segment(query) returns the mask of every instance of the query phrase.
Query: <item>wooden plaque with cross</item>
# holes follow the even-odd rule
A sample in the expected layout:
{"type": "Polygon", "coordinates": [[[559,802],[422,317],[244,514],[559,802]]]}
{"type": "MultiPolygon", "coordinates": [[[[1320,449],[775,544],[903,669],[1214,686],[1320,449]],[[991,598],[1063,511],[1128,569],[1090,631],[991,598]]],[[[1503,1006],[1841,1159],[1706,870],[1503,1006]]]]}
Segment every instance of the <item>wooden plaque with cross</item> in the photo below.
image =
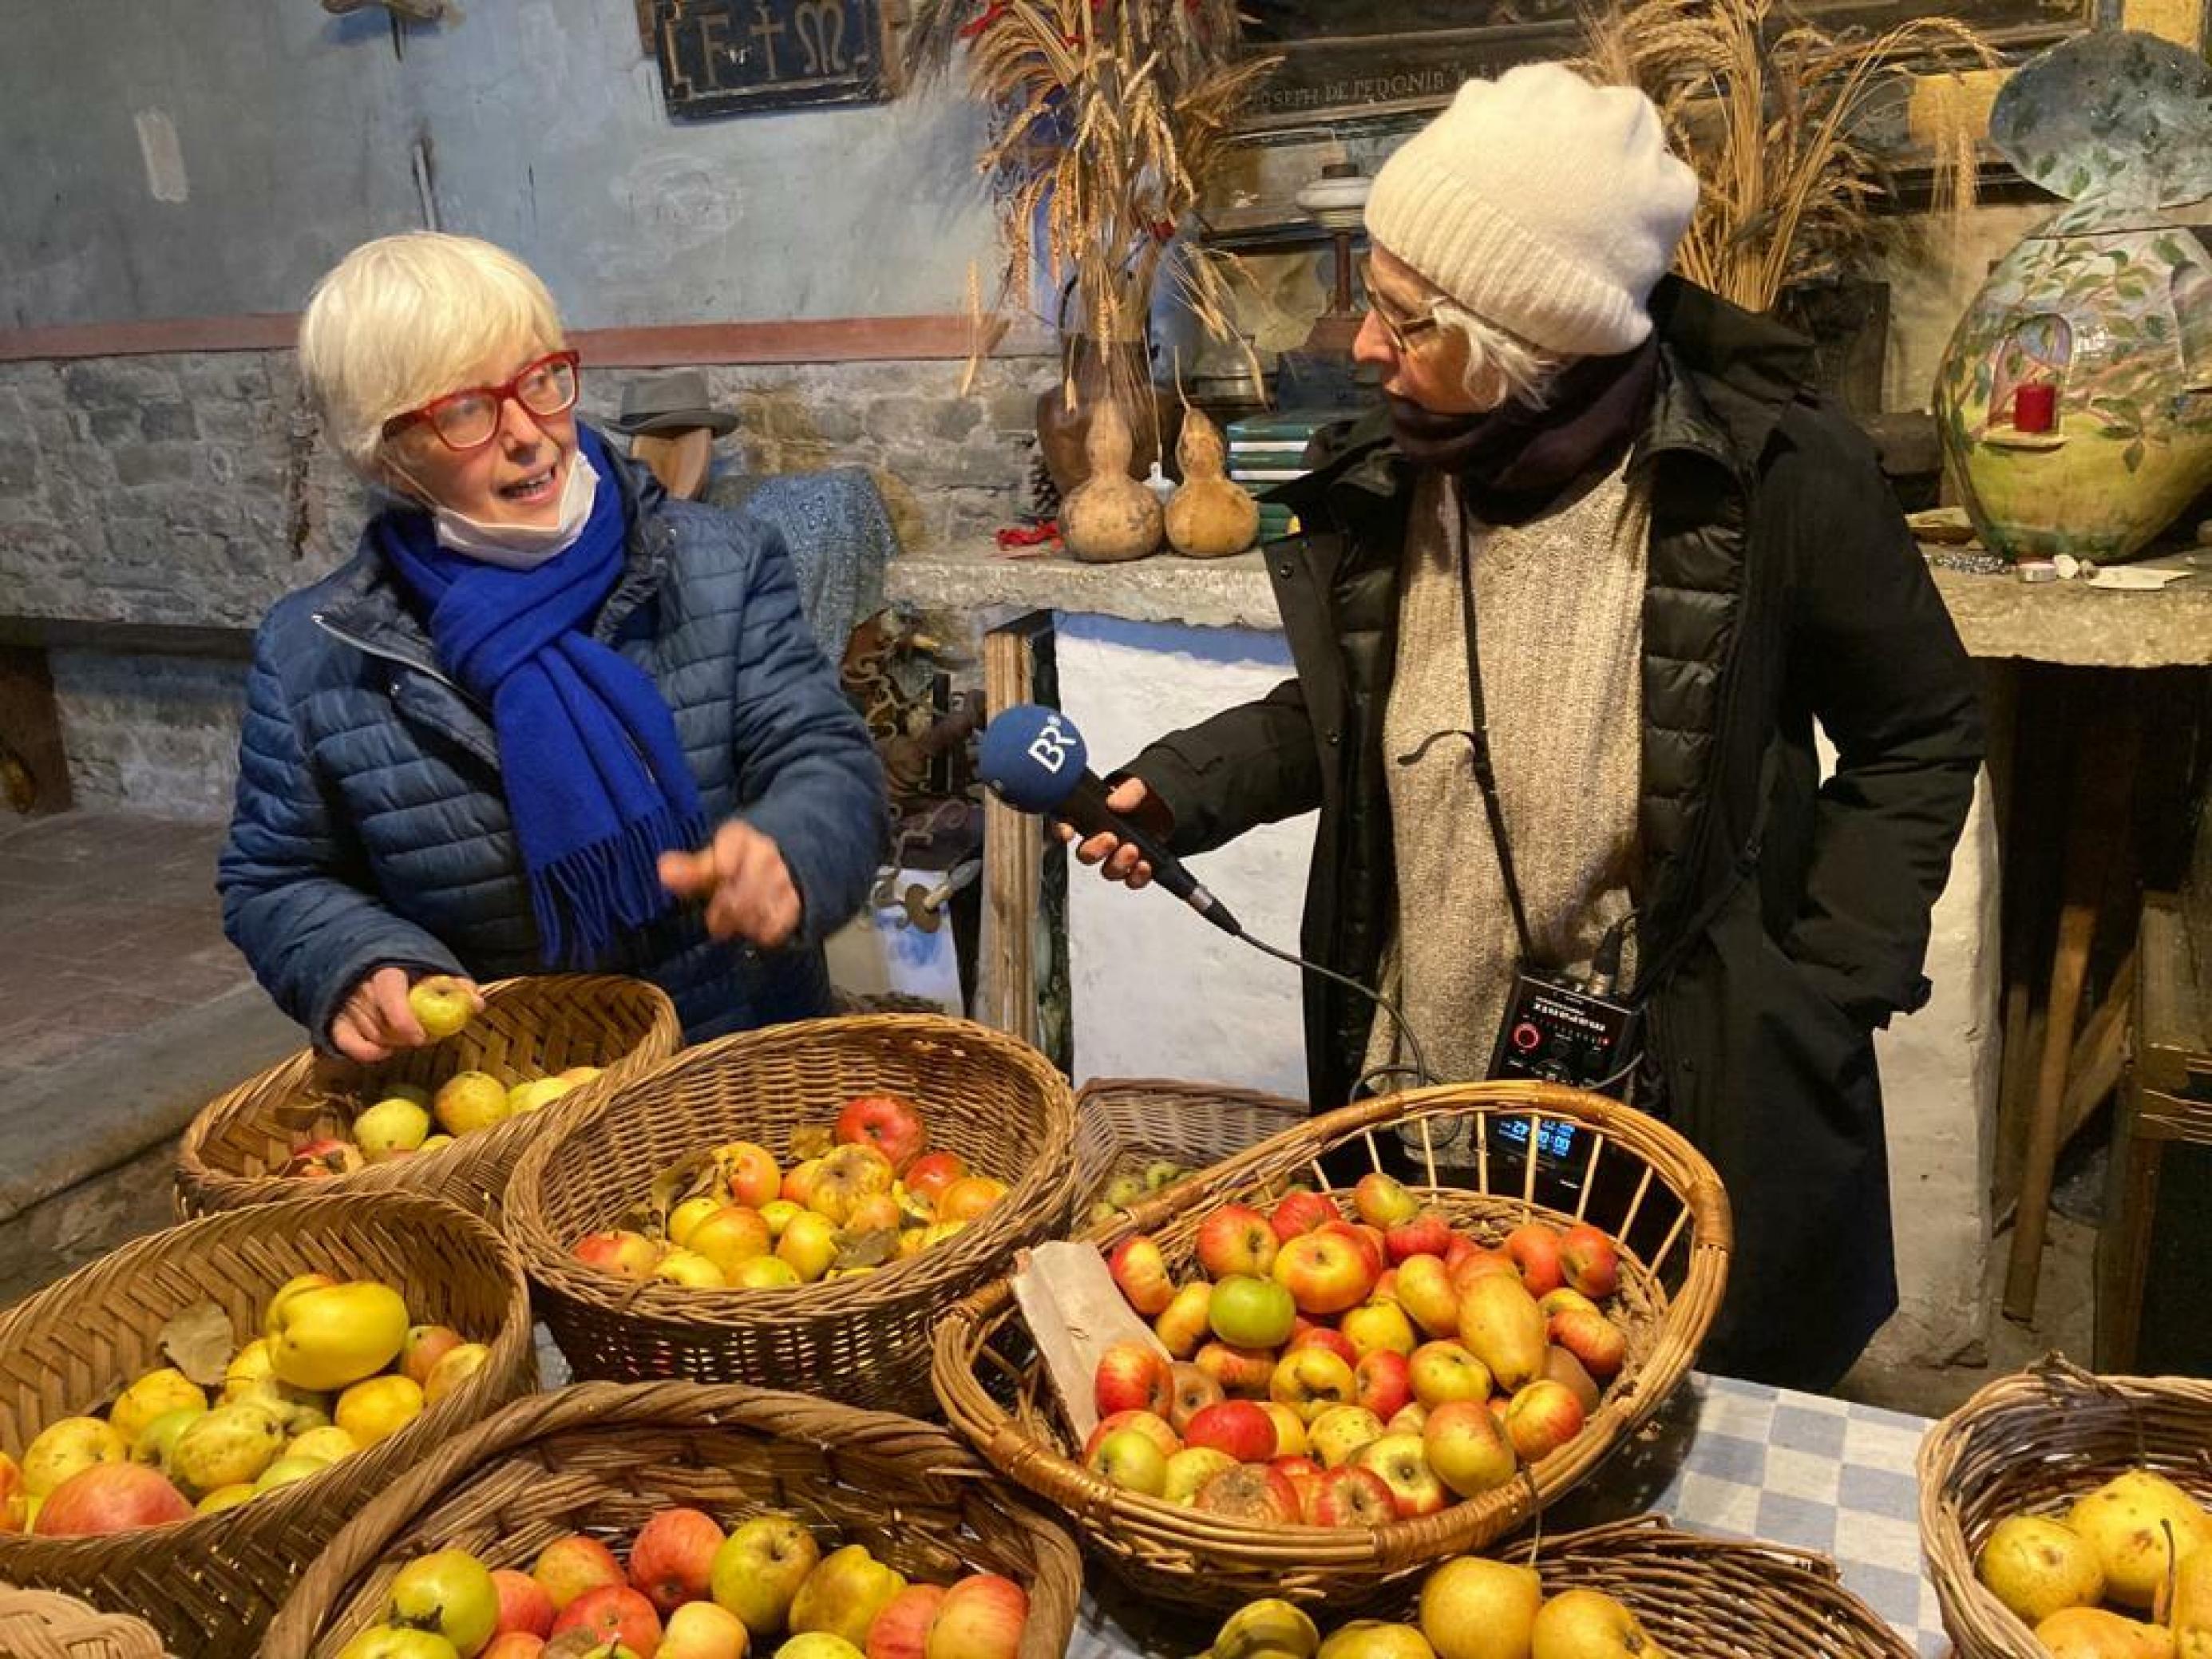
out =
{"type": "Polygon", "coordinates": [[[882,0],[651,0],[654,54],[659,65],[665,106],[672,118],[685,119],[811,106],[884,102],[895,94],[882,0]]]}

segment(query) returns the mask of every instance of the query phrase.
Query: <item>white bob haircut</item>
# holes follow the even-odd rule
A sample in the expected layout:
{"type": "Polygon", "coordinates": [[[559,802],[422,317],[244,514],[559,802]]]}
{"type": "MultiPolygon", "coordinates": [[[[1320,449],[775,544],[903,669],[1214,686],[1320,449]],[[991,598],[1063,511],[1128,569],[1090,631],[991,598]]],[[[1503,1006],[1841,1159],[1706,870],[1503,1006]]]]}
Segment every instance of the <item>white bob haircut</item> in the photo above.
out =
{"type": "Polygon", "coordinates": [[[302,319],[298,348],[302,373],[327,428],[350,467],[365,477],[376,478],[383,426],[391,418],[471,383],[490,365],[561,348],[565,342],[556,308],[543,282],[515,256],[479,238],[416,231],[376,239],[355,249],[318,283],[302,319]]]}
{"type": "Polygon", "coordinates": [[[1487,410],[1514,402],[1538,409],[1546,404],[1557,378],[1571,360],[1547,351],[1485,320],[1452,300],[1444,297],[1435,303],[1433,314],[1440,328],[1457,333],[1464,343],[1466,357],[1462,382],[1467,396],[1480,410],[1487,410]]]}

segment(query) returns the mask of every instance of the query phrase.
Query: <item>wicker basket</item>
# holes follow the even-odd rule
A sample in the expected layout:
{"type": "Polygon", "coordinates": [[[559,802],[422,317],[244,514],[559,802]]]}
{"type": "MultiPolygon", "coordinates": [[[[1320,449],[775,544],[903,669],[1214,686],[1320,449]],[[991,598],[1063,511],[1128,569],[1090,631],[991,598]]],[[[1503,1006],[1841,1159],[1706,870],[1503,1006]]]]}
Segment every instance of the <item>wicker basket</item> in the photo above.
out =
{"type": "Polygon", "coordinates": [[[403,1291],[416,1317],[451,1325],[492,1346],[491,1358],[460,1388],[398,1432],[313,1476],[229,1510],[161,1528],[90,1539],[0,1535],[0,1581],[81,1595],[103,1607],[143,1616],[179,1655],[228,1659],[248,1653],[293,1578],[358,1507],[447,1438],[532,1385],[533,1363],[526,1284],[513,1251],[483,1223],[441,1201],[406,1194],[355,1194],[224,1212],[140,1238],[43,1290],[0,1316],[0,1442],[19,1453],[49,1420],[85,1411],[166,1359],[159,1346],[164,1323],[187,1307],[213,1299],[240,1332],[257,1328],[266,1298],[289,1276],[310,1270],[386,1280],[403,1291]]]}
{"type": "Polygon", "coordinates": [[[2027,1370],[1989,1384],[1927,1434],[1918,1455],[1921,1540],[1943,1620],[1960,1659],[2048,1659],[2029,1627],[1980,1584],[1974,1570],[1975,1558],[1997,1522],[2014,1513],[2061,1514],[2073,1501],[2129,1468],[2148,1467],[2184,1487],[2201,1504],[2212,1505],[2212,1382],[2194,1379],[2098,1376],[2053,1354],[2027,1370]]]}
{"type": "Polygon", "coordinates": [[[267,1635],[261,1659],[325,1659],[380,1615],[392,1579],[409,1559],[436,1548],[464,1547],[490,1566],[526,1568],[547,1542],[586,1529],[619,1547],[657,1510],[676,1504],[703,1509],[726,1525],[761,1512],[782,1511],[870,1549],[908,1575],[941,1582],[969,1570],[1000,1572],[1028,1588],[1031,1609],[1020,1659],[1057,1659],[1067,1648],[1081,1595],[1080,1560],[1066,1534],[1008,1494],[944,1431],[910,1419],[740,1386],[665,1382],[630,1385],[588,1383],[527,1399],[447,1445],[358,1516],[313,1563],[267,1635]]]}
{"type": "Polygon", "coordinates": [[[1660,1406],[1682,1377],[1721,1301],[1731,1239],[1727,1200],[1711,1165],[1669,1127],[1607,1098],[1547,1085],[1485,1084],[1441,1087],[1360,1103],[1307,1122],[1164,1193],[1085,1235],[1107,1248],[1132,1233],[1150,1233],[1177,1267],[1188,1260],[1197,1224],[1220,1201],[1266,1200],[1294,1178],[1330,1185],[1320,1158],[1347,1145],[1380,1160],[1376,1134],[1407,1129],[1430,1200],[1462,1230],[1493,1238],[1527,1218],[1588,1219],[1621,1240],[1621,1302],[1628,1358],[1580,1435],[1508,1486],[1425,1517],[1367,1530],[1251,1527],[1115,1487],[1075,1462],[1005,1279],[950,1310],[937,1329],[933,1379],[946,1415],[989,1462],[1071,1516],[1085,1542],[1146,1596],[1210,1610],[1265,1595],[1347,1607],[1373,1599],[1435,1561],[1493,1542],[1590,1473],[1608,1451],[1660,1406]],[[1492,1155],[1489,1128],[1509,1121],[1525,1126],[1532,1145],[1562,1123],[1581,1130],[1584,1200],[1571,1215],[1540,1204],[1534,1165],[1492,1155]],[[1462,1123],[1472,1131],[1478,1159],[1466,1183],[1440,1185],[1436,1144],[1462,1123]],[[1618,1206],[1588,1199],[1599,1187],[1623,1194],[1618,1206]]]}
{"type": "Polygon", "coordinates": [[[135,1617],[101,1613],[76,1599],[49,1591],[26,1589],[0,1583],[0,1655],[8,1659],[170,1659],[167,1651],[154,1628],[135,1617]]]}
{"type": "Polygon", "coordinates": [[[1285,1097],[1227,1086],[1156,1079],[1092,1079],[1076,1096],[1076,1214],[1080,1219],[1115,1176],[1141,1172],[1153,1160],[1170,1160],[1191,1171],[1203,1170],[1304,1122],[1310,1115],[1304,1103],[1285,1097]]]}
{"type": "Polygon", "coordinates": [[[612,1091],[674,1053],[682,1039],[674,1008],[664,993],[643,981],[611,975],[541,975],[505,980],[483,988],[485,1008],[453,1037],[369,1066],[305,1049],[216,1098],[199,1112],[183,1138],[177,1176],[179,1211],[188,1216],[301,1197],[355,1191],[410,1190],[446,1199],[497,1224],[501,1194],[525,1144],[587,1112],[612,1091]],[[583,1065],[601,1066],[603,1074],[544,1107],[459,1139],[441,1151],[386,1163],[311,1186],[282,1173],[299,1139],[346,1129],[354,1106],[384,1085],[404,1082],[432,1086],[461,1069],[483,1070],[509,1084],[583,1065]]]}
{"type": "Polygon", "coordinates": [[[538,1307],[579,1377],[629,1381],[668,1376],[783,1387],[859,1406],[919,1413],[929,1411],[930,1327],[945,1307],[1003,1269],[1013,1249],[1064,1232],[1072,1200],[1073,1104],[1066,1083],[1039,1053],[1006,1036],[968,1022],[921,1014],[824,1019],[741,1034],[696,1047],[527,1150],[511,1182],[506,1224],[539,1292],[538,1307]],[[612,1225],[647,1192],[652,1178],[685,1155],[738,1139],[756,1141],[784,1159],[793,1129],[830,1124],[844,1100],[873,1090],[900,1092],[922,1106],[934,1145],[958,1152],[975,1169],[1008,1182],[1008,1194],[954,1238],[869,1274],[787,1288],[714,1290],[625,1282],[580,1263],[570,1248],[580,1236],[612,1225]]]}

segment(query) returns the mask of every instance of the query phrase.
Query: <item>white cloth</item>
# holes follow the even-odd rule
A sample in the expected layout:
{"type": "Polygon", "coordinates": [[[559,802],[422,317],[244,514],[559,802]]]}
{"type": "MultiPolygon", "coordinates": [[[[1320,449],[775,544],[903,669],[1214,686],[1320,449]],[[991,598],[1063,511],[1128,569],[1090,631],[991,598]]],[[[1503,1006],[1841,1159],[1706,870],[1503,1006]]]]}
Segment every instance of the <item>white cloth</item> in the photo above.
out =
{"type": "Polygon", "coordinates": [[[529,570],[567,551],[580,537],[594,502],[600,477],[580,445],[572,451],[556,522],[548,526],[487,523],[442,505],[434,508],[433,518],[437,541],[447,550],[482,562],[518,570],[529,570]]]}

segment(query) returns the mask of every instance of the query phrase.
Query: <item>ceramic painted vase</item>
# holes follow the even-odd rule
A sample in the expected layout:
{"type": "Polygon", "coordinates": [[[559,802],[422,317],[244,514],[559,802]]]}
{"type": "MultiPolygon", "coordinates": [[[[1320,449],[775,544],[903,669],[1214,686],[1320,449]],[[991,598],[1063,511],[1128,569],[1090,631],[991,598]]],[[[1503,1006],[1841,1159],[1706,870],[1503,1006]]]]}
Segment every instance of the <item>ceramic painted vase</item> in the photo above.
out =
{"type": "Polygon", "coordinates": [[[2212,481],[2212,258],[2191,231],[2171,222],[2160,210],[2212,192],[2212,80],[2202,60],[2154,38],[2117,32],[2085,36],[2040,56],[2007,83],[1992,118],[1992,138],[2024,175],[2075,204],[2026,237],[1996,267],[1960,321],[1939,371],[1935,407],[1948,465],[1961,501],[1985,544],[2014,559],[2069,555],[2109,563],[2137,555],[2212,481]],[[2056,416],[2046,423],[2031,411],[2040,396],[2051,398],[2056,416]],[[2022,387],[2049,387],[2022,404],[2022,387]]]}

